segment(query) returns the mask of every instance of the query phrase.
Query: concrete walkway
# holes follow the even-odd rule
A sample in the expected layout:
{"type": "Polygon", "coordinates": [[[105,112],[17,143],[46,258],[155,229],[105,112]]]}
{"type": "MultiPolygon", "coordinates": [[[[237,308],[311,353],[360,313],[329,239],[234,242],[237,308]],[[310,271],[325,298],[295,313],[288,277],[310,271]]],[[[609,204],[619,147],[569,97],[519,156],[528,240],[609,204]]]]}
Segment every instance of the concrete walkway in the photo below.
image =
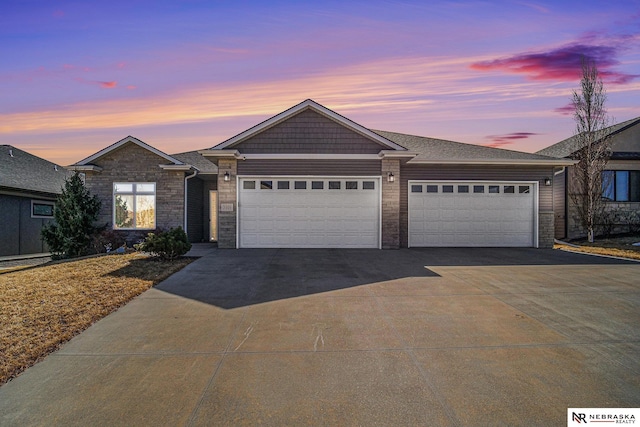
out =
{"type": "Polygon", "coordinates": [[[95,325],[0,389],[0,425],[107,426],[306,425],[565,426],[568,407],[640,407],[640,264],[549,250],[521,249],[417,249],[393,251],[361,250],[217,250],[202,245],[203,257],[95,325]]]}

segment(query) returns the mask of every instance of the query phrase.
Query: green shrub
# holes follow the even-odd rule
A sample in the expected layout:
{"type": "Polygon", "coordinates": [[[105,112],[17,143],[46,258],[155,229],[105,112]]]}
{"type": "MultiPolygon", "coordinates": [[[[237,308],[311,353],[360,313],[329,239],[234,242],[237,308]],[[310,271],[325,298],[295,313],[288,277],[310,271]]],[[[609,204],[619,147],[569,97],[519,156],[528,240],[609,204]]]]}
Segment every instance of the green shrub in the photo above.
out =
{"type": "Polygon", "coordinates": [[[189,242],[186,234],[181,227],[177,227],[165,232],[161,231],[154,233],[148,233],[144,241],[134,246],[137,250],[150,253],[153,257],[158,257],[164,260],[173,260],[185,254],[192,248],[189,242]]]}
{"type": "Polygon", "coordinates": [[[84,185],[80,176],[77,172],[66,180],[61,195],[57,198],[54,210],[54,221],[43,226],[41,233],[43,239],[56,259],[77,257],[89,253],[91,239],[93,234],[102,230],[94,225],[100,210],[101,203],[96,195],[91,195],[84,185]]]}

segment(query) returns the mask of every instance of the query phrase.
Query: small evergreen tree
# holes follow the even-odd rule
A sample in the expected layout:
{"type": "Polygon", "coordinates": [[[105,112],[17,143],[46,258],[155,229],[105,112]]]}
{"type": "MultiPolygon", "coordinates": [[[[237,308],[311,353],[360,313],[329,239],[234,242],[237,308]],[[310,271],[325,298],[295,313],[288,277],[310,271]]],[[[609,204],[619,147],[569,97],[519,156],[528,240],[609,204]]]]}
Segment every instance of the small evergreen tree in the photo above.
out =
{"type": "Polygon", "coordinates": [[[57,199],[54,211],[54,217],[55,221],[44,226],[41,233],[44,240],[56,257],[61,258],[67,258],[85,255],[88,251],[92,235],[99,231],[94,225],[100,209],[101,203],[97,196],[91,196],[77,172],[66,180],[62,193],[57,199]]]}

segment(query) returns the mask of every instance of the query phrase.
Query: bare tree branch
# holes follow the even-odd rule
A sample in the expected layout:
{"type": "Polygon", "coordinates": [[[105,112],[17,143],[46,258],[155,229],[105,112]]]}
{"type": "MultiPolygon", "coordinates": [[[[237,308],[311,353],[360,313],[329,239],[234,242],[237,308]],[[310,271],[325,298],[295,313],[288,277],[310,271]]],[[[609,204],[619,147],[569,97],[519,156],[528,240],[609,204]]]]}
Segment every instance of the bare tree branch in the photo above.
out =
{"type": "Polygon", "coordinates": [[[606,99],[606,92],[595,63],[583,58],[582,67],[582,77],[579,91],[573,90],[572,99],[574,107],[574,118],[576,125],[572,158],[579,161],[574,167],[571,178],[572,186],[570,197],[575,206],[580,225],[587,231],[589,241],[593,242],[597,225],[605,210],[605,203],[602,197],[603,181],[603,173],[611,153],[611,141],[607,131],[610,122],[605,105],[606,99]]]}

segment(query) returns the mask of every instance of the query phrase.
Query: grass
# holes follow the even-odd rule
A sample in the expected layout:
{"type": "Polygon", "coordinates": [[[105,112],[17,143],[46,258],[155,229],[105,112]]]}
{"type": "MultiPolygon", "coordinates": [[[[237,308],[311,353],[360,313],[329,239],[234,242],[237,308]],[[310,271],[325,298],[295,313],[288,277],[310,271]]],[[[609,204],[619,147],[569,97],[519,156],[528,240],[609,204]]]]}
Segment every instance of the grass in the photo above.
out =
{"type": "Polygon", "coordinates": [[[189,264],[194,259],[184,258],[173,261],[158,261],[136,253],[132,254],[103,256],[45,265],[0,274],[0,386],[37,362],[98,320],[119,308],[133,298],[189,264]]]}
{"type": "Polygon", "coordinates": [[[554,247],[566,250],[610,256],[640,260],[640,246],[633,246],[633,243],[640,242],[640,235],[627,235],[604,238],[596,238],[593,244],[585,240],[570,242],[578,247],[563,245],[557,245],[554,247]]]}

